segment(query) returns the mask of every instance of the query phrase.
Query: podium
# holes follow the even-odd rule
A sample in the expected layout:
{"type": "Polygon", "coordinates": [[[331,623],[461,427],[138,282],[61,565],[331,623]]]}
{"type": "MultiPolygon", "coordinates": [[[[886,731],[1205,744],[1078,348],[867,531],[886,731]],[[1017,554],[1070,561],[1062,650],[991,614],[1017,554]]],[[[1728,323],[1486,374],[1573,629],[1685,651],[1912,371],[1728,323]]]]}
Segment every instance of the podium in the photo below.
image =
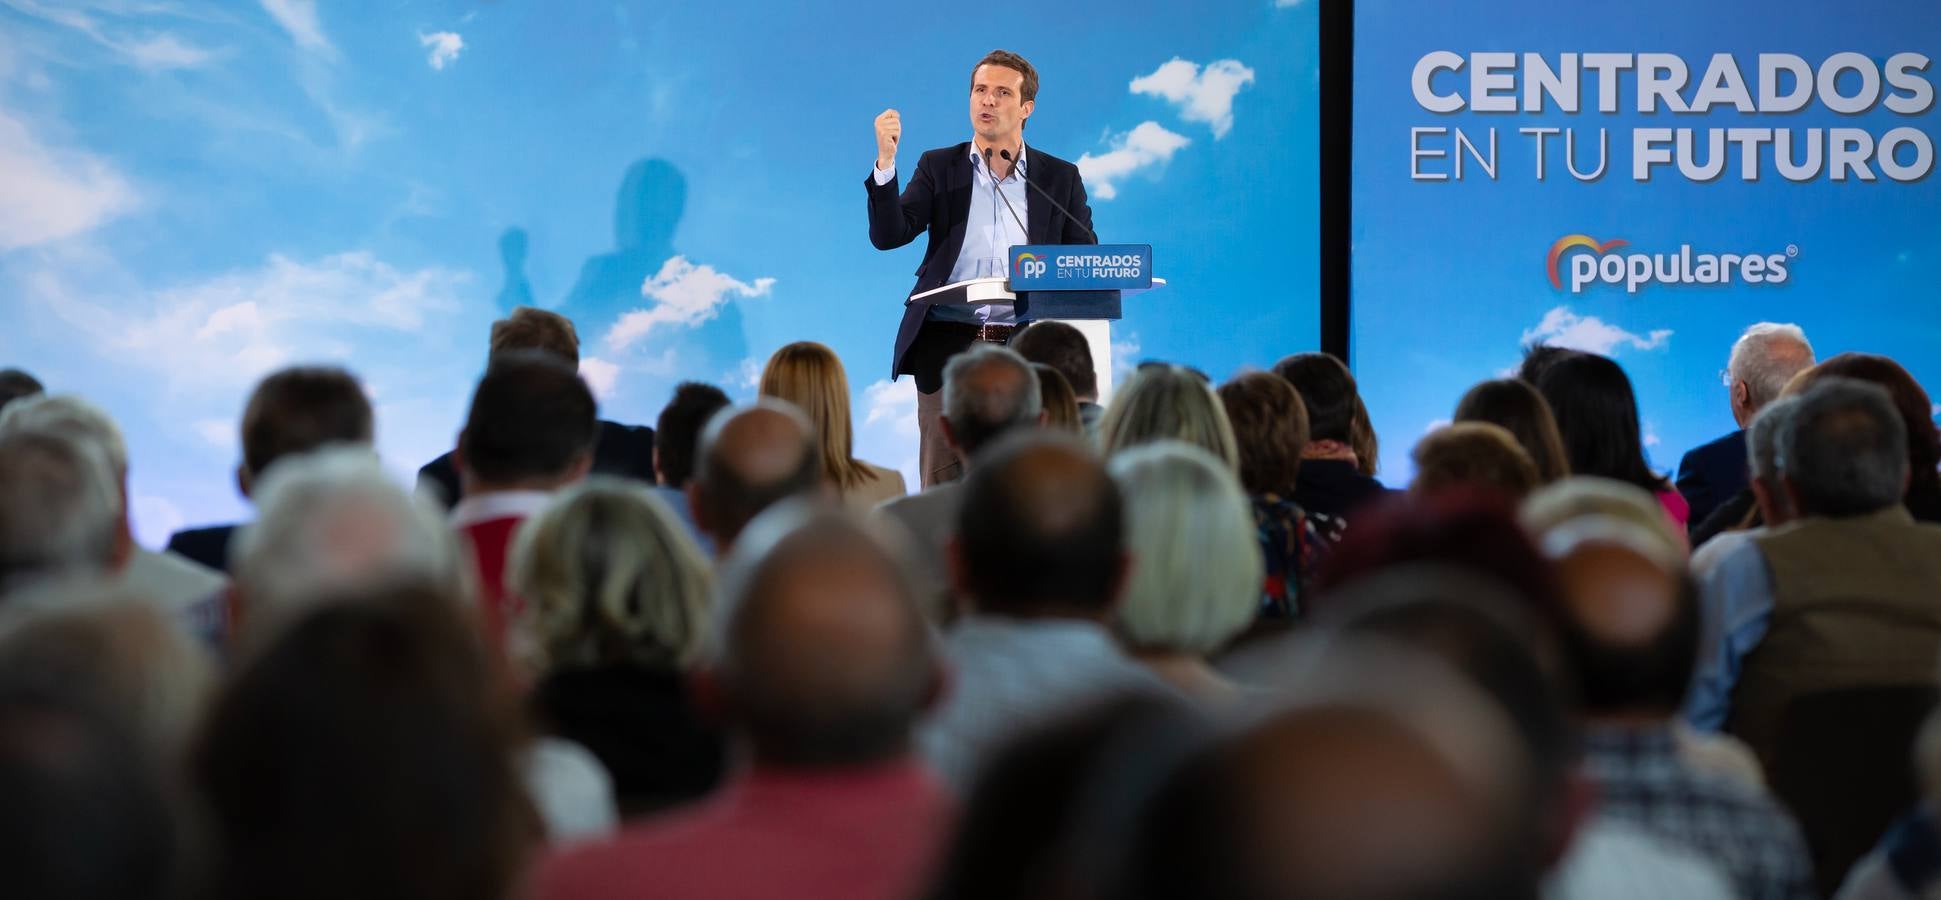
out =
{"type": "Polygon", "coordinates": [[[1109,402],[1112,389],[1111,321],[1121,317],[1122,298],[1166,286],[1165,279],[1150,276],[1150,245],[1020,245],[1010,248],[1010,276],[993,276],[968,279],[909,296],[909,301],[945,306],[977,306],[994,303],[1013,305],[1019,326],[1038,321],[1062,321],[1076,328],[1087,340],[1097,377],[1100,404],[1109,402]],[[1099,268],[1086,269],[1049,265],[1060,250],[1095,257],[1123,258],[1136,263],[1137,273],[1129,267],[1112,276],[1099,276],[1099,268]]]}

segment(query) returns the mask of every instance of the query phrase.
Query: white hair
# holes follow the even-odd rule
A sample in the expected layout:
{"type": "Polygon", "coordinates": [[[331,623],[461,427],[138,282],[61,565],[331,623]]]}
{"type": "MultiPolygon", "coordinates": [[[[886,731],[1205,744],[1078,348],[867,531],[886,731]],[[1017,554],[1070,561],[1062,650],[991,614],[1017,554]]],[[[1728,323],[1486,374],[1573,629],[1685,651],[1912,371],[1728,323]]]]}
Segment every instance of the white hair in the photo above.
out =
{"type": "Polygon", "coordinates": [[[1130,580],[1119,610],[1118,629],[1131,646],[1204,655],[1217,650],[1252,621],[1260,603],[1265,567],[1249,502],[1229,466],[1202,447],[1166,439],[1122,451],[1110,459],[1109,470],[1124,495],[1128,553],[1133,557],[1130,580]]]}
{"type": "Polygon", "coordinates": [[[105,571],[111,564],[121,538],[124,519],[123,503],[118,481],[104,454],[95,444],[67,433],[14,428],[0,431],[0,594],[33,579],[68,574],[105,571]]]}
{"type": "Polygon", "coordinates": [[[128,455],[122,433],[111,417],[99,407],[77,394],[37,395],[14,401],[0,411],[0,435],[19,430],[58,434],[96,447],[117,475],[125,474],[128,467],[128,455]]]}
{"type": "Polygon", "coordinates": [[[232,544],[233,574],[248,615],[247,629],[284,622],[313,603],[331,596],[398,582],[413,582],[448,588],[467,596],[463,561],[454,535],[426,501],[405,491],[383,471],[374,453],[367,447],[336,445],[279,460],[254,495],[259,518],[239,530],[232,544]]]}
{"type": "Polygon", "coordinates": [[[1798,373],[1812,366],[1815,362],[1813,350],[1803,330],[1797,324],[1761,322],[1748,327],[1735,342],[1730,353],[1727,370],[1730,381],[1744,381],[1750,389],[1750,408],[1756,410],[1779,396],[1789,381],[1798,373]]]}

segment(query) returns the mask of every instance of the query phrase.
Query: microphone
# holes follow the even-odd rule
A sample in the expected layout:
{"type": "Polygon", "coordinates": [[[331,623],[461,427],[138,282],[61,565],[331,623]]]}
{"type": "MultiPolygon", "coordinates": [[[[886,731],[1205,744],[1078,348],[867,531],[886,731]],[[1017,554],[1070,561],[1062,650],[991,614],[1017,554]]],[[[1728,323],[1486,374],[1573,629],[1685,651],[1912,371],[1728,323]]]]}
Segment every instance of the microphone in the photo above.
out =
{"type": "MultiPolygon", "coordinates": [[[[1019,227],[1027,245],[1030,241],[1028,229],[1007,199],[993,175],[993,190],[1019,227]]],[[[987,174],[991,172],[990,167],[991,148],[985,147],[982,153],[986,166],[987,174]]],[[[1008,161],[1010,157],[1009,152],[1005,151],[1004,158],[1008,161]]]]}
{"type": "MultiPolygon", "coordinates": [[[[1092,240],[1094,244],[1100,243],[1096,234],[1091,228],[1071,214],[1069,210],[1056,200],[1043,188],[1030,181],[1027,175],[1021,172],[1020,176],[1029,188],[1036,191],[1040,197],[1051,203],[1052,206],[1069,220],[1080,227],[1092,240]]],[[[1006,162],[1013,162],[1013,157],[1007,149],[998,151],[1000,155],[1006,162]]]]}

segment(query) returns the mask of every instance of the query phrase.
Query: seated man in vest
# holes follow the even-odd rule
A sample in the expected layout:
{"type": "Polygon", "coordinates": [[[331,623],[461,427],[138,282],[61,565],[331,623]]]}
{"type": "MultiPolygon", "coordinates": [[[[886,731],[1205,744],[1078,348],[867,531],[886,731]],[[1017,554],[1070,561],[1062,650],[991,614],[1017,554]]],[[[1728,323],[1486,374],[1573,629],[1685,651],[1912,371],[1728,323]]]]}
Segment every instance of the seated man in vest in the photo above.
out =
{"type": "Polygon", "coordinates": [[[1779,437],[1780,482],[1798,518],[1760,535],[1719,562],[1702,584],[1719,643],[1707,650],[1694,695],[1689,715],[1699,728],[1724,728],[1746,741],[1770,770],[1784,712],[1793,700],[1822,691],[1860,687],[1930,684],[1941,638],[1941,526],[1915,523],[1900,501],[1909,477],[1906,428],[1886,391],[1874,385],[1830,377],[1802,395],[1791,422],[1779,437]]]}

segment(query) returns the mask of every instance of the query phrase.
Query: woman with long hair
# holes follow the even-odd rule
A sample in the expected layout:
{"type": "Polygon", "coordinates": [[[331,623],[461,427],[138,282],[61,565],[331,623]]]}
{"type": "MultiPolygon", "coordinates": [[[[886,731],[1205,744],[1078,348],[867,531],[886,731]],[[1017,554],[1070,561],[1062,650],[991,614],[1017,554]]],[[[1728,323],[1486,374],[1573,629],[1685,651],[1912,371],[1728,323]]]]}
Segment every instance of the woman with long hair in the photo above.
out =
{"type": "Polygon", "coordinates": [[[849,387],[841,361],[830,348],[817,342],[802,341],[783,346],[770,357],[760,379],[759,392],[762,397],[785,400],[802,410],[815,428],[824,467],[824,478],[849,508],[865,513],[883,501],[902,496],[907,492],[902,474],[853,457],[853,428],[850,410],[849,387]]]}
{"type": "Polygon", "coordinates": [[[1554,415],[1572,475],[1608,478],[1650,490],[1673,520],[1684,527],[1691,510],[1666,477],[1652,470],[1644,457],[1639,414],[1633,386],[1617,362],[1599,355],[1583,353],[1561,358],[1544,370],[1537,386],[1554,415]]]}
{"type": "Polygon", "coordinates": [[[1571,471],[1556,421],[1547,401],[1532,385],[1519,379],[1503,378],[1481,382],[1470,389],[1460,400],[1453,417],[1455,422],[1483,422],[1501,426],[1510,432],[1535,464],[1540,485],[1547,485],[1570,475],[1571,471]]]}

